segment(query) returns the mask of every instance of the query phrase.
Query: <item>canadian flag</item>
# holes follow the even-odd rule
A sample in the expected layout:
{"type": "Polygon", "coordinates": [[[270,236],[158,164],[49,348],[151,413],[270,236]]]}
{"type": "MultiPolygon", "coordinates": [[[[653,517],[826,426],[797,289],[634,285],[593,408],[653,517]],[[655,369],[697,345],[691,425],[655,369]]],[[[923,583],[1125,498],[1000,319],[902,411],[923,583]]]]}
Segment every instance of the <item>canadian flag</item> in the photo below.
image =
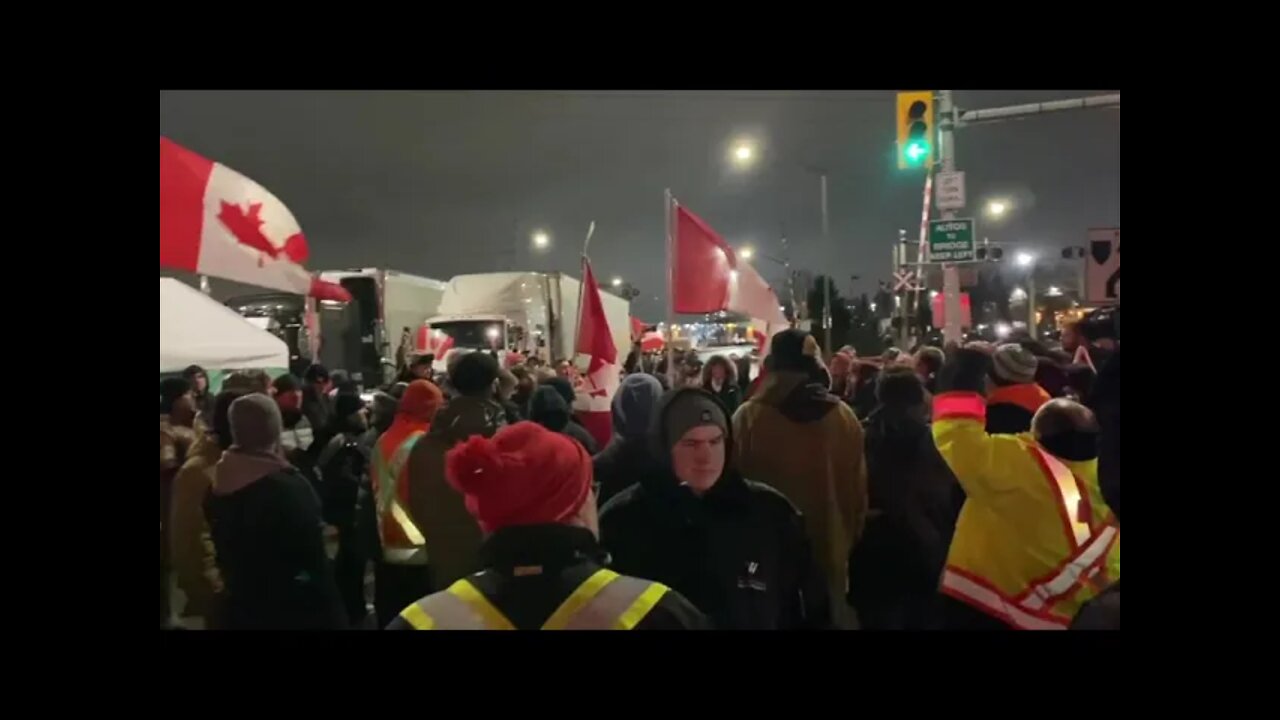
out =
{"type": "Polygon", "coordinates": [[[706,313],[724,310],[743,314],[766,326],[763,354],[768,352],[767,338],[789,326],[773,290],[751,265],[737,256],[720,235],[699,217],[683,207],[676,204],[673,260],[675,264],[672,291],[673,308],[678,313],[706,313]]]}
{"type": "Polygon", "coordinates": [[[574,409],[579,422],[592,434],[601,450],[608,444],[613,435],[612,424],[611,403],[619,385],[618,354],[611,333],[598,286],[589,261],[583,257],[583,284],[575,352],[592,356],[587,373],[578,389],[574,409]]]}
{"type": "Polygon", "coordinates": [[[294,216],[281,201],[253,180],[162,137],[160,141],[160,267],[182,270],[323,299],[350,301],[352,296],[341,286],[316,279],[302,266],[308,256],[308,245],[294,216]]]}

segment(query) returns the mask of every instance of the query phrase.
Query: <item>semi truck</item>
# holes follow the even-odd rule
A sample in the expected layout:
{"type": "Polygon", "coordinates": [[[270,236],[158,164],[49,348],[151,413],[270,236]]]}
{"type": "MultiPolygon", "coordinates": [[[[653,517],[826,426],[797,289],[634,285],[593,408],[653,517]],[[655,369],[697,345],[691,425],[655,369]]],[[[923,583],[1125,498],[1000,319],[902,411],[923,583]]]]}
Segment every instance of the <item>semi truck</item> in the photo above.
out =
{"type": "MultiPolygon", "coordinates": [[[[497,272],[455,276],[448,282],[436,314],[429,318],[418,335],[417,353],[436,352],[435,368],[444,372],[444,350],[454,348],[496,351],[501,359],[511,352],[535,355],[549,363],[564,359],[576,359],[574,348],[582,284],[578,279],[559,272],[497,272]]],[[[602,302],[620,362],[630,348],[629,301],[602,291],[602,302]]]]}
{"type": "Polygon", "coordinates": [[[391,382],[394,377],[399,342],[405,331],[419,327],[425,319],[435,314],[446,287],[441,281],[386,269],[360,268],[320,272],[321,279],[341,285],[352,295],[352,302],[318,301],[298,295],[273,292],[236,297],[226,302],[228,306],[282,338],[290,348],[291,370],[299,375],[310,363],[319,361],[331,369],[345,369],[359,385],[369,389],[391,382]]]}

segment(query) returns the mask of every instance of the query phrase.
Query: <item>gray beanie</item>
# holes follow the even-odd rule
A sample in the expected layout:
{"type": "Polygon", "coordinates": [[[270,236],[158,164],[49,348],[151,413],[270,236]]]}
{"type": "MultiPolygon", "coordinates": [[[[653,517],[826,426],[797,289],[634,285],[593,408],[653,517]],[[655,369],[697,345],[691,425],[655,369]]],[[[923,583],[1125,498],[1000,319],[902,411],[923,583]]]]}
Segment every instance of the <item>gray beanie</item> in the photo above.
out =
{"type": "Polygon", "coordinates": [[[229,410],[229,419],[233,444],[239,449],[251,452],[273,452],[279,444],[283,426],[280,410],[274,400],[267,396],[259,393],[253,393],[239,398],[232,403],[229,410]]]}
{"type": "Polygon", "coordinates": [[[728,436],[728,419],[724,407],[710,394],[700,389],[678,390],[667,406],[664,417],[666,428],[665,438],[668,452],[690,429],[701,426],[718,426],[728,436]]]}
{"type": "Polygon", "coordinates": [[[993,372],[998,378],[1010,383],[1025,384],[1034,382],[1037,368],[1037,360],[1033,354],[1018,344],[1009,343],[998,346],[993,356],[993,372]]]}

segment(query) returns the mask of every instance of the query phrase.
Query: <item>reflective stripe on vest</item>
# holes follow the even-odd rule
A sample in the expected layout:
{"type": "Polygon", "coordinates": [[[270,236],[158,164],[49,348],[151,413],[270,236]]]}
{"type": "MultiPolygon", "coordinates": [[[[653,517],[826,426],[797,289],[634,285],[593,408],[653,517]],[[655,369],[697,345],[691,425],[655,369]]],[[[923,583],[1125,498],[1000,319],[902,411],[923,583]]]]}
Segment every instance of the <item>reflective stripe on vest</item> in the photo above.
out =
{"type": "Polygon", "coordinates": [[[377,503],[378,511],[377,518],[386,561],[395,564],[421,564],[426,562],[425,549],[425,539],[399,501],[398,485],[402,472],[416,443],[426,434],[420,431],[411,434],[404,439],[393,455],[389,464],[382,462],[380,452],[378,456],[377,471],[379,483],[377,503]],[[409,548],[386,547],[385,523],[392,522],[413,547],[409,548]]]}
{"type": "MultiPolygon", "coordinates": [[[[670,589],[661,584],[620,575],[607,569],[600,569],[580,585],[543,624],[542,630],[631,630],[642,621],[670,589]]],[[[481,630],[510,630],[514,628],[508,619],[482,595],[468,579],[456,581],[446,592],[434,594],[412,605],[400,614],[414,629],[481,630]]]]}
{"type": "Polygon", "coordinates": [[[1103,564],[1119,533],[1118,528],[1109,523],[1103,525],[1095,532],[1091,524],[1093,519],[1092,508],[1077,478],[1067,466],[1037,445],[1027,445],[1028,449],[1048,480],[1058,501],[1057,511],[1072,550],[1062,563],[1044,578],[1031,581],[1026,589],[1013,598],[1007,597],[981,579],[949,566],[944,573],[942,586],[947,594],[975,604],[1020,629],[1064,629],[1070,621],[1049,615],[1047,609],[1074,592],[1099,571],[1096,566],[1103,564]]]}
{"type": "Polygon", "coordinates": [[[979,578],[952,567],[948,567],[944,571],[941,585],[943,593],[963,601],[974,604],[1016,628],[1026,630],[1066,630],[1069,621],[1051,617],[1042,612],[1029,610],[1020,607],[1015,600],[1004,595],[998,590],[979,578]]]}

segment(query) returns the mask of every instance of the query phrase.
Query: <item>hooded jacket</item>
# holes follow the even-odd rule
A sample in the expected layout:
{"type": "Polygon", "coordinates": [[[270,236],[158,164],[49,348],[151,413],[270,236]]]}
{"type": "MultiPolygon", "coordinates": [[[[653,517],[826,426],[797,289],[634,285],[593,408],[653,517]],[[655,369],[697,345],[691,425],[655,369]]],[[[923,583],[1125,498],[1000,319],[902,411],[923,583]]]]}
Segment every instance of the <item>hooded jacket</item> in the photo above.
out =
{"type": "Polygon", "coordinates": [[[533,401],[537,395],[538,389],[545,387],[554,389],[564,401],[566,412],[566,423],[563,429],[555,430],[576,439],[592,456],[599,451],[599,446],[592,434],[580,423],[573,418],[572,410],[575,399],[575,391],[571,382],[565,378],[555,377],[540,383],[530,401],[530,420],[537,421],[532,415],[533,411],[533,401]]]}
{"type": "Polygon", "coordinates": [[[425,538],[429,563],[436,588],[446,588],[455,581],[480,569],[478,554],[482,538],[478,524],[466,509],[462,496],[446,482],[444,467],[444,455],[449,449],[473,435],[491,437],[507,423],[503,406],[488,397],[459,396],[450,401],[436,415],[426,436],[413,447],[408,464],[410,514],[425,538]]]}
{"type": "Polygon", "coordinates": [[[213,542],[203,508],[204,499],[212,486],[216,465],[223,451],[213,435],[205,434],[198,438],[186,461],[174,479],[170,511],[171,560],[178,584],[188,600],[182,614],[213,620],[217,614],[218,597],[223,589],[222,578],[217,568],[213,542]]]}
{"type": "Polygon", "coordinates": [[[722,363],[716,361],[722,356],[716,356],[705,364],[702,371],[701,382],[702,387],[717,398],[725,408],[730,419],[741,403],[742,392],[738,385],[737,370],[734,363],[724,357],[722,363]],[[719,364],[726,368],[726,376],[720,388],[715,389],[712,378],[712,367],[719,364]]]}
{"type": "Polygon", "coordinates": [[[614,435],[607,447],[593,458],[594,479],[597,484],[597,499],[601,508],[611,498],[644,478],[660,472],[660,465],[651,452],[648,441],[649,427],[653,413],[663,393],[661,384],[654,376],[646,374],[633,374],[624,378],[612,401],[611,406],[614,435]]]}
{"type": "Polygon", "coordinates": [[[800,513],[781,493],[765,485],[747,480],[731,468],[732,430],[727,431],[725,473],[701,498],[679,483],[671,468],[670,449],[666,447],[667,408],[680,393],[702,393],[699,389],[684,388],[666,394],[656,410],[657,420],[651,427],[650,440],[661,467],[608,502],[600,515],[601,541],[614,558],[611,567],[618,572],[659,581],[680,592],[711,619],[717,629],[824,629],[831,625],[827,590],[822,574],[815,562],[800,513]]]}
{"type": "Polygon", "coordinates": [[[852,628],[855,623],[847,604],[849,555],[862,531],[867,505],[866,467],[863,452],[863,432],[852,410],[804,372],[772,370],[766,375],[757,395],[746,401],[733,417],[735,443],[733,449],[737,468],[747,476],[776,488],[796,505],[805,518],[805,528],[827,582],[834,621],[839,628],[852,628]]]}
{"type": "Polygon", "coordinates": [[[863,629],[936,629],[942,627],[938,584],[964,496],[954,475],[936,448],[923,409],[894,405],[882,405],[871,414],[864,427],[868,479],[869,511],[864,534],[850,556],[850,597],[863,629]]]}
{"type": "Polygon", "coordinates": [[[595,441],[587,430],[573,420],[570,407],[566,402],[558,389],[548,384],[543,384],[536,388],[529,402],[529,419],[550,430],[573,438],[590,454],[597,452],[595,441]]]}
{"type": "Polygon", "coordinates": [[[225,628],[230,629],[345,629],[346,619],[323,541],[319,499],[306,479],[279,456],[244,452],[233,448],[225,452],[216,467],[213,488],[204,505],[216,550],[218,567],[226,585],[225,628]]]}

